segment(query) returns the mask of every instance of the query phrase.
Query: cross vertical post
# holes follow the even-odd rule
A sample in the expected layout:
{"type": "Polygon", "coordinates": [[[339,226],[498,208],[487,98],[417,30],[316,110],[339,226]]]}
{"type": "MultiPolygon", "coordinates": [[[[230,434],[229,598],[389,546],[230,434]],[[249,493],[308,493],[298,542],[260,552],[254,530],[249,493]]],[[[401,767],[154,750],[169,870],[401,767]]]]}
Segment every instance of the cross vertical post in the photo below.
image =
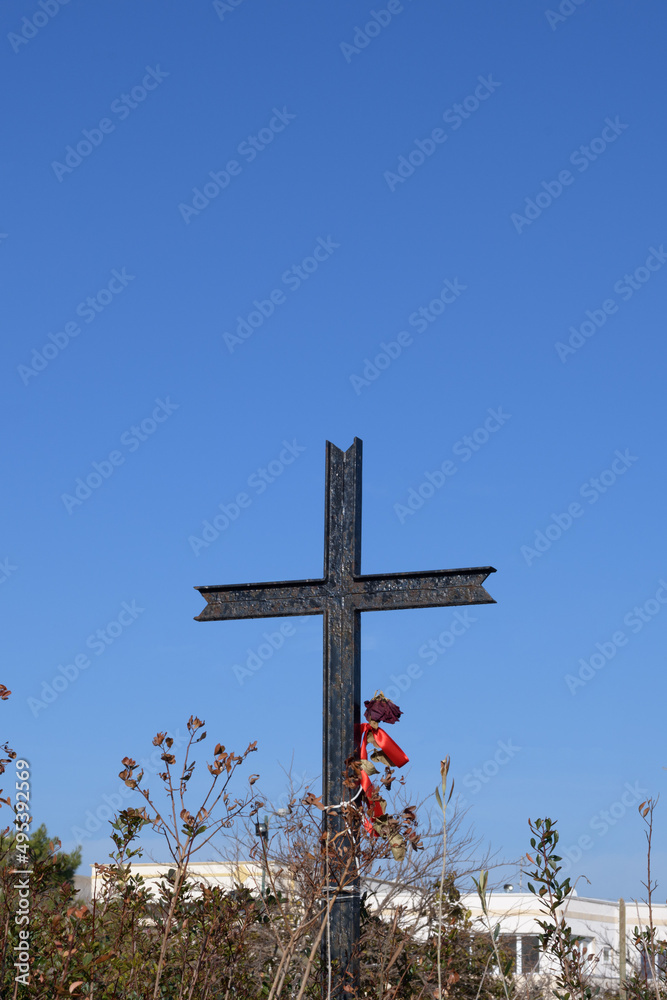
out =
{"type": "MultiPolygon", "coordinates": [[[[345,782],[350,760],[355,750],[360,720],[360,614],[345,593],[347,580],[360,574],[361,537],[361,480],[362,442],[356,438],[351,448],[345,453],[328,442],[326,450],[326,490],[324,575],[337,595],[328,602],[323,618],[323,688],[323,803],[329,807],[348,801],[355,792],[345,782]]],[[[342,807],[324,810],[323,819],[329,875],[324,902],[331,909],[322,947],[324,975],[332,965],[335,980],[355,987],[358,981],[360,924],[359,879],[356,870],[355,830],[346,830],[345,811],[342,807]]]]}

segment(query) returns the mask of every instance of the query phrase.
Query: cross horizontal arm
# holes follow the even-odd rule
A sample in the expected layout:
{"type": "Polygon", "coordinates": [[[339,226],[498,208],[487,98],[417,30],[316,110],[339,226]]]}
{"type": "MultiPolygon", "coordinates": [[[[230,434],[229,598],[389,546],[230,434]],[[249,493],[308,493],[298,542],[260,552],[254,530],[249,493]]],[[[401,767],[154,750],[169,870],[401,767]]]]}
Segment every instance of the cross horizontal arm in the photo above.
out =
{"type": "Polygon", "coordinates": [[[354,580],[348,592],[356,609],[362,611],[425,608],[430,607],[496,603],[482,585],[488,576],[496,570],[492,567],[400,574],[370,575],[358,577],[354,580]]]}
{"type": "Polygon", "coordinates": [[[194,620],[203,621],[309,615],[322,613],[326,599],[323,580],[304,580],[261,584],[195,587],[207,601],[206,607],[194,620]]]}

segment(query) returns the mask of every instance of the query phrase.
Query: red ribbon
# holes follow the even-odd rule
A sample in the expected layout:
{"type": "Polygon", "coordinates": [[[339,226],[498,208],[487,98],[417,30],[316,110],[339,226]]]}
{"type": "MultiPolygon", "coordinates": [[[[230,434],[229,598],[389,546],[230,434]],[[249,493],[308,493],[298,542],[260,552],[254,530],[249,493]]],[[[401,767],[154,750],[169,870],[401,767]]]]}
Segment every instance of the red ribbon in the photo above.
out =
{"type": "MultiPolygon", "coordinates": [[[[410,759],[382,728],[374,729],[369,723],[363,723],[360,728],[361,732],[360,755],[361,760],[368,760],[367,743],[368,738],[371,733],[374,741],[381,753],[383,753],[393,766],[400,767],[404,766],[410,759]]],[[[368,775],[362,767],[361,772],[360,783],[373,813],[375,819],[383,815],[383,809],[375,793],[375,789],[368,775]]],[[[364,826],[369,833],[374,836],[378,835],[373,828],[372,822],[366,817],[364,821],[364,826]]]]}

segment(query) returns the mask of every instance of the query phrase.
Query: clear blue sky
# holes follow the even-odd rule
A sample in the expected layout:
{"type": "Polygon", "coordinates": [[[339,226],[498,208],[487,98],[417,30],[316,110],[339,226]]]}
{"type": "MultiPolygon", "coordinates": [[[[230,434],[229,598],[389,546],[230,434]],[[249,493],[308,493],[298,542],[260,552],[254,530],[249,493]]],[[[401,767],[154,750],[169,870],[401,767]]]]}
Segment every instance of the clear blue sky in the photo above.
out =
{"type": "MultiPolygon", "coordinates": [[[[70,846],[117,792],[121,756],[145,757],[157,729],[180,730],[192,712],[229,748],[260,740],[253,767],[274,800],[283,792],[282,764],[315,778],[320,768],[321,621],[304,618],[255,673],[240,668],[286,620],[199,625],[196,585],[310,577],[321,575],[325,439],[346,449],[356,435],[364,440],[364,572],[495,565],[488,587],[498,604],[474,609],[465,622],[450,608],[366,615],[362,621],[364,697],[398,682],[404,717],[392,733],[412,759],[407,781],[417,797],[431,791],[446,753],[478,833],[508,859],[528,848],[527,817],[557,816],[565,846],[584,845],[573,871],[592,880],[579,891],[610,897],[641,895],[643,838],[637,802],[665,790],[664,651],[667,623],[664,511],[664,320],[667,232],[664,197],[665,9],[658,1],[595,0],[557,5],[406,1],[387,4],[149,3],[3,4],[1,81],[6,95],[1,249],[5,310],[1,384],[6,426],[1,598],[4,605],[3,734],[33,765],[34,815],[70,846]]],[[[658,808],[656,870],[664,900],[667,882],[665,801],[658,808]]],[[[108,850],[103,828],[84,839],[84,861],[103,860],[108,850]]]]}

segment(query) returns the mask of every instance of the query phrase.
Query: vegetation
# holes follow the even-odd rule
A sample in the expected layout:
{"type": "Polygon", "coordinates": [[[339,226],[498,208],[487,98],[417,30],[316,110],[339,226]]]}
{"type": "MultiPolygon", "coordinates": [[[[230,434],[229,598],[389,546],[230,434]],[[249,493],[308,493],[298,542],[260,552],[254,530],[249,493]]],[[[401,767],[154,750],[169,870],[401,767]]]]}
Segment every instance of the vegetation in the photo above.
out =
{"type": "MultiPolygon", "coordinates": [[[[415,1000],[419,998],[592,1000],[620,996],[619,991],[603,993],[594,981],[594,961],[584,956],[563,915],[563,905],[573,890],[569,879],[560,880],[557,828],[551,819],[531,821],[530,886],[542,906],[541,944],[551,968],[551,977],[516,976],[499,925],[493,926],[488,910],[487,869],[475,879],[483,916],[476,920],[462,902],[458,884],[473,874],[474,838],[448,806],[454,789],[448,786],[449,759],[442,762],[435,800],[441,812],[438,822],[417,832],[417,808],[405,803],[400,781],[390,812],[384,799],[377,805],[372,792],[346,809],[347,839],[337,843],[322,832],[322,803],[309,788],[291,788],[287,807],[273,818],[270,835],[255,837],[255,819],[265,804],[255,790],[258,775],[241,776],[255,745],[236,755],[217,742],[209,755],[205,785],[198,785],[199,806],[192,807],[195,746],[207,740],[203,721],[192,716],[187,723],[189,739],[178,761],[170,738],[159,732],[154,739],[164,765],[157,793],[148,788],[134,759],[125,757],[120,776],[137,794],[137,806],[123,810],[111,822],[112,850],[108,864],[96,865],[96,891],[90,905],[78,898],[72,880],[81,855],[63,853],[41,825],[31,835],[20,833],[28,818],[25,809],[7,798],[0,801],[14,811],[16,822],[0,833],[0,995],[4,998],[95,998],[99,1000],[297,1000],[327,997],[326,933],[333,896],[324,892],[333,861],[344,876],[338,892],[354,884],[345,845],[351,831],[358,840],[356,859],[362,886],[361,996],[381,1000],[415,1000]],[[194,874],[192,860],[205,846],[209,852],[222,836],[226,859],[252,858],[263,872],[262,887],[240,881],[228,888],[208,885],[194,874]],[[172,864],[159,880],[145,881],[132,864],[142,858],[142,830],[161,834],[172,864]],[[28,908],[29,921],[16,920],[28,908]]],[[[648,927],[635,929],[635,944],[643,958],[623,985],[628,1000],[659,1000],[666,995],[662,949],[651,917],[648,927]]],[[[648,853],[647,889],[649,905],[655,888],[650,869],[654,802],[639,807],[646,826],[648,853]]],[[[14,760],[19,778],[22,763],[6,745],[0,773],[14,760]]],[[[388,765],[381,782],[388,792],[395,777],[388,765]]],[[[355,762],[351,781],[360,777],[360,762],[355,762]]],[[[378,772],[366,765],[366,776],[378,772]]]]}

